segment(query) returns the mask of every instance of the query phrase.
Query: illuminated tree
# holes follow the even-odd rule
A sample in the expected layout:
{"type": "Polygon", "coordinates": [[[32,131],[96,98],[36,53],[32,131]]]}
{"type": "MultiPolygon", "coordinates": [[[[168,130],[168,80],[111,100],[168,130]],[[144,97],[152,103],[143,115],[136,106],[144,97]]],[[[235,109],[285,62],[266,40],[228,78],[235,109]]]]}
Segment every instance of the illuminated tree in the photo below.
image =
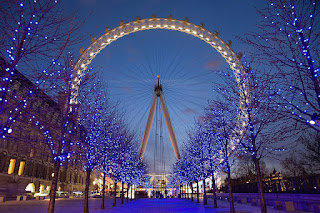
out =
{"type": "MultiPolygon", "coordinates": [[[[116,111],[111,111],[110,109],[109,113],[110,115],[104,117],[104,121],[101,125],[103,129],[102,132],[103,142],[103,146],[100,151],[103,153],[102,159],[101,160],[99,166],[102,171],[103,175],[103,187],[102,192],[101,209],[105,208],[104,204],[105,198],[105,181],[107,174],[108,174],[112,171],[111,168],[111,161],[110,156],[111,158],[111,153],[115,150],[113,149],[112,136],[112,131],[115,124],[116,118],[117,116],[116,111]]],[[[107,115],[107,112],[105,112],[105,115],[107,115]]]]}
{"type": "MultiPolygon", "coordinates": [[[[182,152],[182,156],[181,157],[175,164],[174,169],[174,173],[176,174],[176,178],[179,184],[182,185],[189,185],[192,191],[192,183],[195,179],[196,181],[195,174],[195,170],[196,168],[195,161],[192,161],[193,157],[187,154],[189,153],[185,152],[182,152]]],[[[191,200],[193,201],[193,194],[192,192],[191,200]]]]}
{"type": "Polygon", "coordinates": [[[124,165],[125,170],[124,171],[123,180],[127,185],[127,202],[128,200],[128,191],[133,185],[138,183],[141,182],[145,188],[149,188],[151,186],[147,185],[150,184],[150,179],[145,176],[145,174],[147,174],[148,169],[146,163],[142,161],[139,157],[138,151],[135,143],[127,152],[126,157],[127,155],[124,165]]]}
{"type": "Polygon", "coordinates": [[[237,122],[237,117],[233,115],[237,115],[238,111],[236,109],[233,111],[229,109],[230,105],[220,102],[211,102],[207,108],[205,115],[207,122],[210,121],[210,126],[215,128],[213,133],[214,137],[214,141],[215,145],[214,148],[216,152],[215,156],[219,161],[219,170],[227,174],[228,186],[230,206],[230,212],[235,212],[234,206],[234,202],[232,193],[231,176],[231,167],[233,166],[235,159],[239,155],[237,142],[240,138],[239,129],[237,122]]]}
{"type": "MultiPolygon", "coordinates": [[[[146,184],[150,183],[149,179],[144,175],[148,172],[147,166],[143,160],[139,158],[138,146],[137,145],[137,140],[134,139],[134,135],[131,134],[133,133],[127,133],[129,141],[128,141],[122,149],[124,153],[124,159],[122,162],[121,176],[120,178],[122,182],[122,183],[126,183],[128,187],[133,185],[137,185],[140,183],[144,185],[144,187],[148,188],[146,184]]],[[[120,203],[123,203],[124,194],[122,192],[122,202],[120,203]]]]}
{"type": "Polygon", "coordinates": [[[1,118],[0,127],[0,136],[5,137],[14,130],[12,127],[16,120],[22,117],[33,123],[43,132],[54,163],[54,174],[52,180],[52,184],[48,212],[53,213],[54,209],[55,198],[59,169],[62,162],[70,157],[70,147],[74,139],[72,135],[81,135],[81,130],[76,128],[77,124],[72,117],[73,111],[69,111],[70,107],[67,102],[71,95],[69,88],[72,71],[70,67],[70,61],[65,62],[64,58],[68,58],[68,52],[73,45],[82,40],[74,34],[82,24],[74,21],[72,16],[65,16],[59,8],[59,1],[31,1],[33,0],[20,1],[2,0],[0,10],[0,24],[2,31],[0,38],[0,64],[1,68],[0,95],[0,114],[1,118]],[[57,125],[53,126],[49,121],[40,119],[42,118],[36,114],[23,114],[30,106],[32,101],[37,98],[44,98],[53,95],[57,97],[59,92],[55,93],[50,89],[58,89],[49,82],[49,79],[61,79],[60,83],[64,82],[66,87],[60,91],[64,104],[60,106],[61,117],[57,119],[57,125]],[[17,74],[16,68],[23,72],[32,82],[33,87],[26,91],[20,91],[20,95],[14,95],[15,91],[11,87],[17,74]],[[61,73],[65,73],[68,72],[67,78],[62,79],[61,73]]]}
{"type": "Polygon", "coordinates": [[[113,206],[117,205],[116,204],[116,189],[117,183],[120,179],[121,175],[121,158],[123,157],[123,153],[120,153],[121,147],[122,144],[125,139],[125,136],[121,133],[123,133],[123,126],[124,124],[122,120],[118,117],[114,117],[112,122],[110,126],[106,127],[108,128],[106,133],[107,133],[106,143],[110,144],[107,147],[107,149],[105,149],[106,153],[104,154],[106,155],[103,164],[104,172],[109,172],[110,177],[114,180],[115,189],[114,187],[114,197],[113,206]]]}
{"type": "Polygon", "coordinates": [[[211,122],[210,115],[207,116],[209,117],[204,117],[203,121],[198,123],[198,133],[197,133],[202,139],[204,143],[203,152],[204,150],[205,158],[204,164],[205,171],[207,175],[211,175],[212,181],[213,196],[214,204],[214,208],[217,208],[216,186],[215,183],[215,175],[219,170],[220,159],[216,157],[219,149],[216,142],[215,127],[214,123],[211,122]]]}
{"type": "MultiPolygon", "coordinates": [[[[104,144],[100,151],[104,153],[100,164],[101,169],[105,175],[109,175],[111,179],[113,179],[115,184],[114,199],[113,205],[116,205],[116,186],[117,182],[121,180],[122,163],[123,163],[125,159],[124,157],[124,153],[122,153],[124,147],[128,147],[132,135],[126,135],[126,126],[121,118],[121,115],[117,111],[113,110],[108,117],[103,123],[103,132],[104,144]]],[[[104,208],[104,204],[102,204],[102,208],[104,208]]]]}
{"type": "MultiPolygon", "coordinates": [[[[123,190],[124,183],[130,184],[137,184],[146,170],[145,164],[139,159],[137,147],[137,143],[135,139],[135,135],[130,131],[127,126],[121,118],[121,115],[115,111],[113,111],[105,122],[103,122],[104,125],[103,130],[104,144],[100,151],[103,153],[102,161],[100,162],[100,166],[104,174],[108,174],[114,180],[115,184],[119,181],[121,181],[123,190]]],[[[116,206],[116,187],[115,189],[113,205],[116,206]]],[[[121,199],[122,204],[123,202],[123,192],[122,190],[121,199]]]]}
{"type": "Polygon", "coordinates": [[[264,197],[264,193],[262,179],[260,161],[267,156],[279,154],[287,148],[290,148],[289,143],[285,143],[285,139],[294,133],[295,127],[290,120],[288,120],[286,116],[283,116],[278,107],[274,105],[274,101],[277,97],[277,93],[272,90],[276,84],[273,80],[273,75],[261,70],[251,69],[249,64],[244,59],[244,63],[247,67],[247,72],[240,75],[240,81],[247,85],[248,91],[243,91],[238,89],[238,85],[235,77],[229,74],[220,73],[220,78],[223,82],[216,91],[217,100],[211,105],[220,103],[230,112],[240,111],[245,118],[245,124],[237,124],[239,131],[238,133],[239,149],[241,149],[240,155],[251,158],[255,166],[255,171],[261,204],[261,211],[266,213],[266,205],[264,197]],[[243,107],[238,110],[240,101],[243,107]]]}
{"type": "Polygon", "coordinates": [[[197,173],[196,177],[199,177],[197,181],[197,185],[199,180],[203,180],[203,199],[204,205],[207,205],[207,198],[206,193],[205,180],[208,176],[209,174],[207,169],[207,165],[209,156],[208,155],[206,143],[205,136],[201,130],[201,128],[198,124],[198,128],[193,135],[193,137],[188,145],[187,150],[188,150],[188,154],[194,158],[192,159],[196,159],[197,164],[194,165],[194,168],[196,168],[197,173]]]}
{"type": "MultiPolygon", "coordinates": [[[[54,206],[58,180],[59,170],[63,162],[69,161],[72,155],[77,156],[81,148],[83,141],[81,140],[84,136],[84,130],[79,125],[77,119],[77,106],[70,104],[71,94],[71,77],[73,72],[72,61],[68,56],[62,63],[61,61],[59,70],[49,79],[47,81],[48,88],[51,88],[51,96],[56,95],[59,102],[57,107],[56,116],[52,115],[51,120],[38,113],[30,114],[25,114],[24,118],[29,120],[30,123],[32,123],[43,133],[48,150],[50,150],[51,158],[54,165],[52,184],[50,191],[50,199],[48,208],[48,212],[52,213],[54,210],[54,206]],[[56,123],[51,122],[53,118],[56,123]]],[[[90,75],[83,79],[85,83],[90,79],[90,75]]],[[[39,98],[49,97],[47,95],[39,98]]]]}
{"type": "MultiPolygon", "coordinates": [[[[139,158],[139,160],[137,166],[132,175],[132,178],[130,178],[131,190],[135,186],[141,185],[145,187],[145,188],[149,188],[150,186],[150,176],[145,175],[148,173],[148,169],[147,165],[144,161],[139,158]]],[[[132,195],[132,190],[131,193],[132,195]]]]}
{"type": "Polygon", "coordinates": [[[113,135],[113,128],[117,126],[116,122],[117,120],[117,111],[115,110],[111,110],[110,108],[110,111],[104,113],[104,122],[101,124],[102,128],[103,146],[100,151],[100,152],[104,153],[101,160],[99,166],[102,171],[103,175],[103,187],[102,192],[101,209],[104,209],[105,191],[105,180],[108,173],[109,175],[112,170],[111,165],[112,164],[111,157],[111,153],[116,150],[114,150],[112,137],[113,135]]]}
{"type": "MultiPolygon", "coordinates": [[[[130,181],[131,189],[135,186],[141,185],[146,188],[146,189],[151,188],[151,177],[147,175],[149,171],[148,165],[140,158],[139,159],[137,162],[137,166],[133,171],[132,178],[130,178],[130,181]]],[[[132,192],[131,193],[132,195],[132,192]]]]}
{"type": "MultiPolygon", "coordinates": [[[[167,179],[168,188],[172,188],[173,190],[174,191],[175,191],[174,188],[175,188],[179,185],[178,178],[177,167],[176,169],[177,165],[177,162],[175,162],[170,169],[169,175],[170,174],[167,179]]],[[[172,195],[175,196],[174,192],[172,195]]],[[[192,196],[192,200],[193,202],[193,198],[192,196]]]]}
{"type": "Polygon", "coordinates": [[[91,173],[99,164],[104,157],[104,152],[102,151],[104,147],[104,136],[103,132],[104,130],[103,125],[108,117],[108,113],[110,110],[111,106],[105,90],[101,81],[97,79],[86,87],[82,89],[79,100],[80,106],[79,112],[80,124],[85,127],[86,135],[83,147],[85,158],[85,162],[84,169],[86,172],[85,199],[84,206],[84,212],[89,212],[88,205],[88,196],[90,181],[90,177],[91,173]]]}
{"type": "Polygon", "coordinates": [[[119,176],[119,180],[120,180],[122,184],[121,199],[121,204],[125,203],[124,202],[124,183],[129,183],[130,175],[135,172],[135,169],[138,169],[138,165],[139,159],[138,154],[137,143],[135,143],[134,139],[134,135],[131,133],[126,129],[127,130],[123,132],[125,137],[122,142],[121,147],[119,151],[122,155],[120,158],[118,163],[121,165],[121,168],[119,176]]]}
{"type": "Polygon", "coordinates": [[[57,1],[38,1],[28,0],[24,1],[10,0],[2,0],[0,10],[0,26],[2,32],[0,36],[0,68],[1,72],[0,91],[0,113],[1,117],[0,126],[0,136],[4,137],[13,131],[12,126],[21,116],[28,105],[30,97],[34,97],[34,94],[38,88],[43,86],[48,78],[55,73],[62,62],[60,61],[61,57],[66,55],[68,48],[80,41],[75,34],[76,30],[80,27],[79,23],[73,21],[72,16],[65,16],[59,8],[57,1]],[[13,94],[11,86],[16,75],[16,69],[22,70],[34,84],[28,91],[21,91],[19,96],[13,94]],[[9,100],[14,99],[15,101],[9,100]]]}
{"type": "Polygon", "coordinates": [[[185,184],[191,187],[192,191],[192,202],[193,200],[193,189],[192,184],[194,180],[197,184],[197,202],[199,202],[199,187],[198,182],[203,179],[204,191],[204,204],[207,204],[207,201],[205,189],[205,179],[209,176],[208,171],[206,165],[208,160],[206,147],[204,138],[202,132],[197,129],[194,132],[189,134],[188,140],[184,143],[182,156],[176,164],[176,172],[178,175],[179,182],[182,184],[185,184]]]}
{"type": "Polygon", "coordinates": [[[320,17],[319,1],[315,0],[268,0],[268,6],[259,12],[263,19],[258,26],[258,31],[249,34],[245,41],[255,47],[253,52],[254,60],[268,66],[276,81],[276,87],[269,88],[277,93],[277,98],[273,102],[280,109],[282,114],[287,116],[299,124],[304,124],[298,129],[303,129],[309,127],[320,132],[320,124],[315,122],[320,112],[320,88],[319,84],[320,58],[320,52],[319,48],[320,44],[320,17]]]}

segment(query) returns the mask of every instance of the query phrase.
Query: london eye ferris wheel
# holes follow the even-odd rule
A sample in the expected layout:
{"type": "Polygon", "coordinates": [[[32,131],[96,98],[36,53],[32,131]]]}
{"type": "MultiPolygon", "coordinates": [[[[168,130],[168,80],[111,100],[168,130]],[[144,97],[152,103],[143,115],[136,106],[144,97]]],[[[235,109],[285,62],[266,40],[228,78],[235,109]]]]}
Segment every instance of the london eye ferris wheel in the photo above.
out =
{"type": "MultiPolygon", "coordinates": [[[[217,79],[215,71],[219,70],[232,69],[235,74],[241,72],[241,64],[234,53],[227,44],[220,39],[217,35],[204,30],[203,26],[193,25],[186,21],[169,19],[158,19],[154,18],[125,24],[121,23],[119,27],[111,31],[107,29],[104,35],[97,40],[93,39],[93,44],[81,53],[83,57],[78,60],[79,72],[90,64],[99,68],[107,85],[110,98],[119,103],[120,108],[124,111],[125,119],[131,129],[143,138],[153,100],[158,75],[161,80],[162,92],[175,134],[177,146],[181,147],[188,136],[188,130],[192,129],[194,122],[198,119],[207,103],[213,96],[212,90],[217,79]],[[161,30],[174,27],[178,29],[170,30],[161,30]],[[143,28],[153,29],[147,31],[143,28]],[[187,32],[185,34],[176,31],[187,32]],[[124,33],[129,35],[123,37],[124,33]],[[218,51],[213,51],[213,47],[218,51]],[[98,45],[102,46],[101,50],[98,45]]],[[[155,115],[152,123],[144,157],[151,167],[151,172],[165,172],[169,170],[170,166],[175,160],[175,154],[170,143],[173,139],[166,130],[169,124],[163,116],[161,103],[155,105],[155,115]]]]}

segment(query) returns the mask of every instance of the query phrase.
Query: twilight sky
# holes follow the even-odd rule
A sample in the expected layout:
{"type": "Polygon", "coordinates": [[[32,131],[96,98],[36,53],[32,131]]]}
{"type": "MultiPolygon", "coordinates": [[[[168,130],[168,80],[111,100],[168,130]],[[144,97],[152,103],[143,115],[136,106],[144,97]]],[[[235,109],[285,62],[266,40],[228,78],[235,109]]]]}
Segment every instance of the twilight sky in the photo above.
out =
{"type": "MultiPolygon", "coordinates": [[[[228,66],[222,57],[212,48],[204,42],[187,34],[180,32],[165,30],[140,31],[121,38],[105,48],[93,61],[92,66],[98,69],[105,81],[108,88],[111,99],[120,102],[121,109],[125,112],[126,120],[131,128],[136,132],[141,140],[154,93],[153,89],[156,81],[156,75],[160,75],[164,95],[177,139],[180,148],[187,135],[186,131],[191,129],[195,119],[201,114],[203,108],[212,95],[212,89],[215,84],[214,70],[227,70],[228,66]]],[[[66,0],[62,2],[67,13],[76,9],[78,16],[88,19],[80,33],[91,36],[100,37],[104,32],[105,27],[113,28],[118,26],[121,20],[128,22],[135,20],[136,15],[142,18],[150,18],[154,13],[159,17],[166,17],[171,13],[176,20],[188,17],[190,22],[196,24],[204,23],[206,29],[212,32],[219,31],[219,37],[225,41],[232,40],[232,49],[236,52],[246,52],[246,47],[237,40],[236,36],[244,37],[246,32],[255,30],[255,25],[260,17],[256,13],[256,8],[262,8],[266,3],[265,1],[239,0],[144,0],[66,0]]],[[[175,158],[167,132],[166,126],[162,124],[161,116],[158,116],[158,125],[162,131],[164,152],[160,150],[160,140],[156,143],[155,128],[156,118],[154,121],[144,159],[150,164],[151,172],[162,172],[165,163],[165,170],[168,171],[175,158]],[[154,169],[154,156],[157,163],[154,169]]],[[[78,47],[88,48],[92,40],[89,39],[78,47]]]]}

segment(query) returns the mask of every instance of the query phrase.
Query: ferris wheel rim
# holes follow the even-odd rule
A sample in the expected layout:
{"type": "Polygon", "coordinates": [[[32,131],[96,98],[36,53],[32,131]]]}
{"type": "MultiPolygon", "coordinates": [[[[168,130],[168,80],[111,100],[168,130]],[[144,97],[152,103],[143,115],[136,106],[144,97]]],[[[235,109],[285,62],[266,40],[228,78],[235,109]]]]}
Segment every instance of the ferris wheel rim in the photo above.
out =
{"type": "MultiPolygon", "coordinates": [[[[121,20],[120,25],[110,30],[105,27],[105,33],[96,39],[92,37],[92,42],[84,51],[81,47],[80,52],[81,55],[74,66],[74,71],[71,86],[71,93],[70,106],[77,105],[77,98],[79,94],[79,88],[81,83],[81,79],[84,75],[87,68],[95,57],[106,47],[120,38],[133,33],[146,30],[161,29],[170,30],[182,32],[196,37],[205,42],[215,49],[225,60],[234,74],[238,85],[238,89],[247,95],[250,92],[246,82],[241,82],[241,73],[245,73],[246,69],[240,60],[240,58],[233,50],[230,43],[226,43],[218,36],[218,32],[213,33],[205,28],[202,24],[198,25],[190,23],[188,19],[183,20],[175,19],[170,16],[167,18],[159,18],[154,16],[151,18],[141,19],[138,17],[133,21],[125,23],[121,20]]],[[[247,115],[245,103],[243,100],[244,97],[240,97],[240,113],[238,116],[238,125],[245,127],[246,123],[247,115]]]]}

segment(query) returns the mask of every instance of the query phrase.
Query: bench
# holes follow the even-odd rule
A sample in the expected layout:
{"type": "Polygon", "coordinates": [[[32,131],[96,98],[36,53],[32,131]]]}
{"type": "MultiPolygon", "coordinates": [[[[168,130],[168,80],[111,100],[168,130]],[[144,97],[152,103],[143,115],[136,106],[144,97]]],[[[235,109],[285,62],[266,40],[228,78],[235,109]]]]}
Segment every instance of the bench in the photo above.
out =
{"type": "Polygon", "coordinates": [[[19,195],[16,197],[16,201],[26,201],[31,199],[32,198],[28,195],[19,195]]]}
{"type": "Polygon", "coordinates": [[[45,198],[45,196],[38,196],[37,195],[36,200],[44,200],[45,198]]]}
{"type": "Polygon", "coordinates": [[[19,195],[16,197],[16,201],[22,201],[23,200],[23,196],[21,195],[19,195]]]}
{"type": "Polygon", "coordinates": [[[239,200],[238,198],[238,202],[240,200],[239,204],[240,203],[245,204],[247,203],[247,198],[240,198],[239,200]]]}
{"type": "Polygon", "coordinates": [[[273,204],[275,210],[282,210],[283,209],[282,202],[283,201],[274,201],[273,204]]]}
{"type": "Polygon", "coordinates": [[[260,199],[256,199],[254,197],[251,201],[251,205],[254,206],[260,206],[260,199]]]}
{"type": "Polygon", "coordinates": [[[295,210],[294,203],[291,201],[284,201],[282,205],[283,205],[283,210],[284,210],[288,212],[294,212],[295,210]]]}

